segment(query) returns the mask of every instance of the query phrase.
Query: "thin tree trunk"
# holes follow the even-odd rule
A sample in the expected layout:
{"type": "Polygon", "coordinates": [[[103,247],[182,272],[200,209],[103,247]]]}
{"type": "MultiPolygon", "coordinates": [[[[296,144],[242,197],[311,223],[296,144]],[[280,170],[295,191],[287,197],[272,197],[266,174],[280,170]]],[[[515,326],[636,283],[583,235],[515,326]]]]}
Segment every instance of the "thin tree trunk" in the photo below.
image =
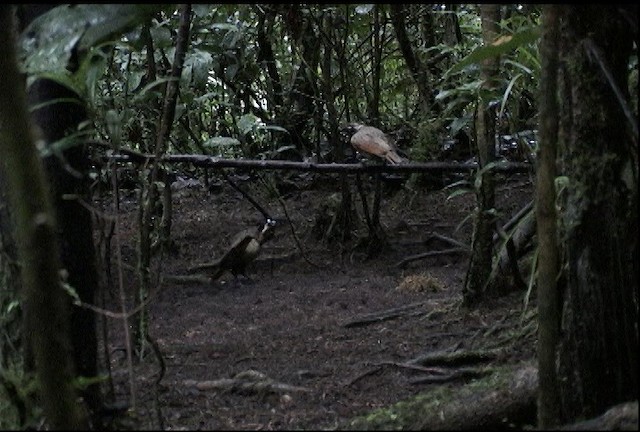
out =
{"type": "Polygon", "coordinates": [[[273,32],[274,26],[275,13],[272,5],[261,5],[254,8],[258,16],[257,35],[258,52],[256,61],[266,68],[268,80],[269,101],[273,104],[268,108],[276,113],[275,118],[277,118],[283,104],[283,93],[281,81],[274,53],[272,48],[270,36],[273,32]]]}
{"type": "MultiPolygon", "coordinates": [[[[477,175],[481,181],[476,190],[476,203],[472,247],[473,251],[463,290],[464,304],[471,305],[477,303],[483,296],[491,273],[493,250],[493,240],[495,217],[493,213],[495,209],[495,184],[493,171],[482,169],[495,160],[495,109],[487,99],[480,97],[476,123],[477,137],[477,147],[480,170],[477,175]]],[[[480,9],[484,44],[488,45],[494,42],[498,34],[499,10],[499,5],[493,4],[481,4],[480,9]]],[[[482,86],[485,94],[490,93],[495,87],[499,64],[499,57],[493,57],[483,61],[481,68],[481,76],[484,82],[482,86]]]]}
{"type": "Polygon", "coordinates": [[[397,40],[404,59],[416,84],[420,98],[420,108],[423,116],[428,116],[430,112],[430,108],[433,102],[433,97],[426,68],[424,66],[412,48],[406,29],[405,16],[405,5],[398,3],[392,3],[390,6],[391,21],[395,31],[397,40]]]}
{"type": "Polygon", "coordinates": [[[380,11],[381,5],[375,4],[373,11],[373,24],[372,45],[372,60],[371,65],[372,93],[367,108],[369,121],[372,126],[380,127],[379,109],[380,99],[380,84],[382,72],[382,42],[383,38],[380,33],[385,29],[380,24],[380,11]]]}
{"type": "Polygon", "coordinates": [[[546,5],[543,11],[543,36],[540,46],[542,66],[540,88],[539,121],[540,127],[538,165],[536,186],[536,215],[539,251],[537,276],[539,333],[538,342],[539,391],[538,396],[538,428],[547,429],[557,425],[560,417],[559,391],[556,372],[556,355],[560,334],[560,298],[557,281],[559,272],[558,259],[556,203],[555,181],[556,175],[556,150],[558,135],[558,109],[557,96],[559,17],[558,7],[554,5],[546,5]]]}
{"type": "MultiPolygon", "coordinates": [[[[191,19],[191,4],[181,4],[180,9],[180,21],[174,59],[171,74],[173,80],[167,83],[162,115],[155,146],[156,161],[166,152],[166,145],[173,125],[181,75],[185,56],[189,43],[189,30],[191,19]]],[[[139,216],[140,230],[139,257],[138,268],[140,280],[140,285],[138,297],[138,304],[142,304],[147,300],[151,287],[150,267],[152,254],[151,234],[153,229],[152,217],[158,196],[158,192],[155,183],[160,177],[159,170],[161,169],[158,163],[154,162],[152,166],[146,197],[140,199],[141,210],[139,216]]],[[[137,350],[140,357],[145,355],[145,344],[148,328],[148,312],[146,308],[142,308],[139,314],[135,340],[137,350]]],[[[171,187],[167,183],[164,187],[171,187]]],[[[144,195],[143,191],[139,192],[144,195]]]]}

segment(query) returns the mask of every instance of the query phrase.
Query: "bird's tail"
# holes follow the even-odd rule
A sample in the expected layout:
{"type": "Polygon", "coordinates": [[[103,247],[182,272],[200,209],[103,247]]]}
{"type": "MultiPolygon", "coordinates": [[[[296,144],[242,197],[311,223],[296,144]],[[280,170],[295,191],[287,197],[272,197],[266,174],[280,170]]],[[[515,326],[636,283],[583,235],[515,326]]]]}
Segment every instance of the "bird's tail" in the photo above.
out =
{"type": "Polygon", "coordinates": [[[220,266],[220,262],[218,259],[217,261],[195,265],[187,269],[187,273],[191,274],[199,272],[210,272],[219,270],[220,266]]]}
{"type": "Polygon", "coordinates": [[[212,283],[213,282],[220,278],[224,273],[225,271],[225,269],[219,266],[215,270],[215,271],[210,273],[210,277],[212,283]]]}
{"type": "Polygon", "coordinates": [[[407,160],[399,155],[398,153],[392,150],[392,151],[387,152],[385,155],[385,159],[392,165],[401,164],[407,163],[407,160]]]}

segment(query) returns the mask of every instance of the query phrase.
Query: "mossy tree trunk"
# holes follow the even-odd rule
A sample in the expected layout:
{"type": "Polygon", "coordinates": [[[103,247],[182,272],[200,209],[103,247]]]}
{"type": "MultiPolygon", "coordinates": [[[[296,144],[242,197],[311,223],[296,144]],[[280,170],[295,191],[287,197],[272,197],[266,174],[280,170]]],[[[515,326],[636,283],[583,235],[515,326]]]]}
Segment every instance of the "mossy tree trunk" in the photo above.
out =
{"type": "Polygon", "coordinates": [[[560,150],[560,162],[567,184],[561,195],[560,237],[563,243],[561,280],[565,280],[561,328],[562,334],[557,361],[561,406],[561,423],[596,416],[615,403],[637,399],[638,371],[638,179],[637,136],[633,132],[637,117],[628,120],[627,109],[631,105],[628,89],[628,65],[633,52],[634,31],[628,21],[637,22],[637,6],[590,5],[585,7],[562,6],[559,11],[561,27],[560,50],[564,64],[560,98],[565,102],[560,124],[563,140],[560,150]]]}
{"type": "MultiPolygon", "coordinates": [[[[478,162],[480,170],[477,174],[476,187],[476,206],[474,210],[474,228],[472,242],[472,254],[463,290],[464,303],[468,306],[474,305],[482,298],[491,273],[493,250],[493,238],[495,219],[495,183],[493,171],[484,168],[495,160],[495,105],[490,102],[495,96],[495,82],[497,78],[499,63],[499,57],[492,57],[483,61],[481,67],[482,83],[476,121],[478,162]]],[[[498,36],[498,25],[500,17],[499,4],[481,4],[480,9],[484,45],[492,44],[498,36]]]]}

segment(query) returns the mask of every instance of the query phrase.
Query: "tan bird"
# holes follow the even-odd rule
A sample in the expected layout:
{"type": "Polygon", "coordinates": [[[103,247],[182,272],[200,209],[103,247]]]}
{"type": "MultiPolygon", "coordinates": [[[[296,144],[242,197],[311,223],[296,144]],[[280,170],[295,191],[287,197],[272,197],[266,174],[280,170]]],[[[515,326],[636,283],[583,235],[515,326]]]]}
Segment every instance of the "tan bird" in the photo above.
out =
{"type": "Polygon", "coordinates": [[[351,135],[349,140],[354,149],[359,152],[374,155],[379,157],[393,165],[398,164],[405,163],[407,160],[399,155],[395,146],[392,141],[384,132],[377,128],[357,123],[350,123],[340,130],[343,135],[351,135]]]}
{"type": "Polygon", "coordinates": [[[188,269],[189,273],[201,271],[209,272],[212,282],[221,277],[225,271],[231,272],[236,279],[240,274],[249,279],[246,274],[246,268],[258,255],[262,246],[265,242],[273,237],[273,230],[275,226],[275,221],[268,218],[261,230],[251,229],[243,230],[234,237],[228,250],[221,258],[213,262],[196,265],[188,269]]]}

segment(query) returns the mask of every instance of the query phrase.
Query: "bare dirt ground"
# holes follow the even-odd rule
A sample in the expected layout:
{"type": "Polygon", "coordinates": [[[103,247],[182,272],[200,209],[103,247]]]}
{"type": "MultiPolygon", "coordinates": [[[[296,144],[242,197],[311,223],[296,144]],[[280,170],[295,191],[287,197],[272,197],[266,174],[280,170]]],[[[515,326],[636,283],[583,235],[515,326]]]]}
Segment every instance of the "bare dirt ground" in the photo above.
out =
{"type": "MultiPolygon", "coordinates": [[[[476,349],[501,345],[510,353],[500,363],[513,363],[534,357],[535,331],[523,338],[510,337],[520,329],[525,293],[521,291],[489,300],[474,311],[462,306],[462,291],[469,255],[459,253],[423,258],[399,268],[397,262],[416,253],[452,248],[436,240],[425,242],[433,232],[469,244],[474,196],[467,194],[446,199],[452,191],[425,187],[384,190],[380,219],[392,245],[379,256],[370,260],[362,253],[336,243],[326,244],[311,233],[322,201],[340,188],[335,180],[320,178],[307,184],[300,178],[295,189],[284,195],[286,210],[304,252],[299,251],[280,203],[255,181],[240,184],[281,220],[277,232],[248,271],[254,282],[237,283],[229,273],[213,285],[162,283],[150,302],[150,334],[161,350],[167,371],[155,388],[160,368],[153,354],[133,366],[135,401],[128,422],[135,429],[199,430],[249,430],[334,429],[343,427],[348,419],[394,403],[439,385],[458,386],[465,382],[419,384],[420,371],[396,366],[426,353],[454,349],[476,349]],[[398,316],[359,325],[353,323],[372,314],[400,308],[398,316]],[[258,383],[248,388],[215,388],[235,377],[258,383]]],[[[234,233],[260,222],[260,214],[237,192],[224,183],[214,194],[198,186],[175,191],[172,235],[177,250],[156,260],[153,271],[177,276],[194,264],[210,261],[224,252],[234,233]]],[[[117,401],[131,401],[129,375],[125,356],[120,349],[124,346],[122,322],[108,319],[108,345],[117,401]]],[[[532,199],[533,187],[529,175],[513,175],[501,181],[496,197],[502,223],[532,199]]],[[[122,262],[135,266],[136,218],[137,201],[131,194],[121,200],[122,262]]],[[[138,285],[131,270],[123,269],[125,288],[129,293],[138,285]]],[[[117,295],[110,297],[111,308],[118,308],[117,295]]],[[[526,310],[535,308],[532,298],[526,310]]],[[[361,200],[354,194],[359,209],[361,200]]]]}

